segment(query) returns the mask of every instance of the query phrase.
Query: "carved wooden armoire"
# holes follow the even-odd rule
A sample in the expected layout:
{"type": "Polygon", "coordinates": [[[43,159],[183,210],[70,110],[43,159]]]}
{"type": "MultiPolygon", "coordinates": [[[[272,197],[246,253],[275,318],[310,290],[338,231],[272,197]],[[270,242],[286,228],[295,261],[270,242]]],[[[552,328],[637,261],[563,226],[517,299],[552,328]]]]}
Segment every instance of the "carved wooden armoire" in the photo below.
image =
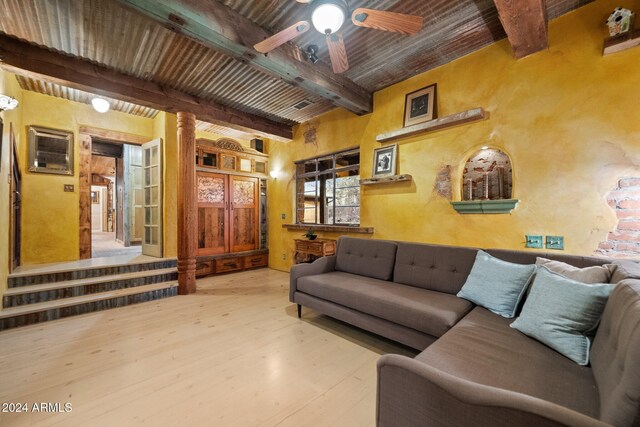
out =
{"type": "Polygon", "coordinates": [[[266,180],[268,176],[268,155],[246,147],[231,139],[224,138],[214,141],[199,138],[196,142],[197,225],[198,242],[196,276],[268,266],[267,234],[267,217],[266,180]]]}

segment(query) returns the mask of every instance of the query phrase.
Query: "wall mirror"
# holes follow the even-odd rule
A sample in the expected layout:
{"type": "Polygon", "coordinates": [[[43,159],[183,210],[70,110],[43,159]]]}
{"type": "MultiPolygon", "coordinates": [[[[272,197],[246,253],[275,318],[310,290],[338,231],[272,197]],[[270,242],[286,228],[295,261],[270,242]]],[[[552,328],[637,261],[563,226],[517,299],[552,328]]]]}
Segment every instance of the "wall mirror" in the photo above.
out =
{"type": "Polygon", "coordinates": [[[36,126],[29,126],[29,172],[35,172],[68,175],[73,175],[73,133],[66,131],[50,129],[36,126]]]}

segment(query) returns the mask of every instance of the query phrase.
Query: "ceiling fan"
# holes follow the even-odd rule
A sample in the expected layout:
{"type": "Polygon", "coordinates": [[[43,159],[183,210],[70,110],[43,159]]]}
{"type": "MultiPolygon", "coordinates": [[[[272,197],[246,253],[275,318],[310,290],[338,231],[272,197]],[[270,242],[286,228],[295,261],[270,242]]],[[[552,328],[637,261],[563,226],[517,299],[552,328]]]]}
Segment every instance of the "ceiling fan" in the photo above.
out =
{"type": "MultiPolygon", "coordinates": [[[[309,30],[312,24],[316,30],[325,35],[333,70],[336,73],[342,73],[349,69],[348,60],[343,38],[340,31],[346,18],[348,9],[345,0],[296,0],[300,3],[310,3],[310,21],[300,21],[254,45],[257,52],[266,53],[293,39],[299,35],[309,30]]],[[[351,18],[353,25],[411,35],[421,30],[424,19],[420,16],[362,8],[357,8],[352,13],[351,18]]]]}

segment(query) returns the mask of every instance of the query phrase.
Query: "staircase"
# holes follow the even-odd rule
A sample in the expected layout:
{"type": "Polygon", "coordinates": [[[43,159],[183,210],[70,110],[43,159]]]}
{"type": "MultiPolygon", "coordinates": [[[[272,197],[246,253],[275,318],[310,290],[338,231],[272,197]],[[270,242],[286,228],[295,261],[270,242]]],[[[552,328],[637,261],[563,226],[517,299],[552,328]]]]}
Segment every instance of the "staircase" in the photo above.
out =
{"type": "Polygon", "coordinates": [[[0,330],[21,326],[143,302],[154,300],[177,295],[177,271],[175,259],[160,259],[152,261],[109,266],[94,267],[65,271],[38,272],[37,274],[13,274],[9,276],[8,289],[3,296],[3,307],[0,311],[0,330]]]}

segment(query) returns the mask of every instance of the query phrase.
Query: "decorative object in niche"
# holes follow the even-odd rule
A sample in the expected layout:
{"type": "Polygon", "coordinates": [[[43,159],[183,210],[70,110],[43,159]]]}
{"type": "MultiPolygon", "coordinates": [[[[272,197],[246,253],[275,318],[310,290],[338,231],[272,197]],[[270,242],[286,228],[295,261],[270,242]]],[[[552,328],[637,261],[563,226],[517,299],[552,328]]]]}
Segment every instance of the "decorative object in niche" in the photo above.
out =
{"type": "Polygon", "coordinates": [[[629,31],[633,28],[633,24],[635,16],[633,12],[627,9],[621,7],[617,7],[611,14],[608,18],[606,22],[609,32],[610,36],[616,36],[624,33],[629,31]]]}
{"type": "Polygon", "coordinates": [[[386,146],[374,149],[372,177],[376,178],[395,175],[396,173],[397,143],[392,145],[386,146]]]}
{"type": "Polygon", "coordinates": [[[29,126],[29,172],[35,172],[68,175],[73,175],[73,157],[74,153],[73,138],[73,132],[51,129],[35,126],[29,126]]]}
{"type": "Polygon", "coordinates": [[[483,148],[468,159],[463,170],[463,177],[462,200],[493,200],[510,199],[512,191],[512,172],[511,163],[508,156],[503,152],[499,150],[490,148],[483,148]]]}
{"type": "Polygon", "coordinates": [[[461,214],[491,214],[510,213],[515,207],[519,201],[512,198],[512,169],[510,160],[507,154],[497,149],[482,146],[482,149],[472,155],[467,161],[463,169],[461,196],[462,201],[451,202],[452,207],[461,214]]]}
{"type": "Polygon", "coordinates": [[[410,93],[406,95],[403,126],[405,127],[429,121],[437,118],[436,89],[436,84],[434,84],[410,93]]]}

